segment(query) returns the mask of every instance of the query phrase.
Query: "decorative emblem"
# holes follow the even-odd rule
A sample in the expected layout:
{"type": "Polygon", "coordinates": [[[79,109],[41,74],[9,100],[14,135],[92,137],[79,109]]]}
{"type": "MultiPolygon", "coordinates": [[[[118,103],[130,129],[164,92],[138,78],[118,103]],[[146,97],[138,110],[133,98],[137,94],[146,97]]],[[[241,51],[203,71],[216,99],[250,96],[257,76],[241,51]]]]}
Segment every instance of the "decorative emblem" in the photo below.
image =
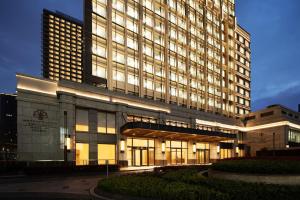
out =
{"type": "Polygon", "coordinates": [[[43,110],[39,109],[35,111],[34,110],[33,117],[39,120],[43,120],[48,118],[48,116],[47,112],[46,112],[43,110]]]}

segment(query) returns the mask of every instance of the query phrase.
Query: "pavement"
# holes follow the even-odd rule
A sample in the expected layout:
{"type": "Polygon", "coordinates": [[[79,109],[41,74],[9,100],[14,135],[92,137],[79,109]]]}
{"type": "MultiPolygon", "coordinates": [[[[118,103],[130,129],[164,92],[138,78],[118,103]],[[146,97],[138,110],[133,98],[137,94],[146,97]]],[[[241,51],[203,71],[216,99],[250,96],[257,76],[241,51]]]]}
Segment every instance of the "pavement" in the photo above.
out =
{"type": "Polygon", "coordinates": [[[90,195],[89,190],[97,185],[98,180],[104,177],[104,175],[98,174],[92,174],[94,175],[80,176],[63,176],[65,175],[57,176],[52,176],[34,177],[30,176],[5,178],[0,178],[0,199],[44,199],[48,200],[53,199],[91,199],[90,195]]]}
{"type": "MultiPolygon", "coordinates": [[[[88,173],[90,174],[70,175],[59,175],[37,176],[15,175],[17,176],[0,176],[0,200],[8,199],[12,200],[17,199],[21,199],[52,200],[56,199],[59,200],[65,199],[86,200],[94,199],[91,195],[90,190],[96,186],[98,181],[107,175],[104,173],[88,173]]],[[[153,170],[153,166],[152,168],[147,167],[147,168],[129,168],[126,170],[122,170],[113,174],[119,174],[138,173],[153,170]]]]}

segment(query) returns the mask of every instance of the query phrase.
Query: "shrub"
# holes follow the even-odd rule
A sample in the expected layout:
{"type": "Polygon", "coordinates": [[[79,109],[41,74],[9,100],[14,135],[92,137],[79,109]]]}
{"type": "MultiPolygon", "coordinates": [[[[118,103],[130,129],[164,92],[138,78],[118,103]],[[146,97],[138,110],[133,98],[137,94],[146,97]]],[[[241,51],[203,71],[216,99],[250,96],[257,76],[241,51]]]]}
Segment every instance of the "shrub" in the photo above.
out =
{"type": "Polygon", "coordinates": [[[216,191],[200,186],[192,185],[177,181],[169,181],[159,177],[131,175],[124,176],[112,177],[99,181],[98,188],[106,192],[116,193],[126,195],[137,197],[151,198],[168,200],[179,199],[194,200],[192,199],[211,200],[224,200],[228,199],[228,196],[220,192],[216,191]]]}
{"type": "Polygon", "coordinates": [[[288,160],[284,161],[280,160],[225,160],[213,164],[211,168],[215,170],[230,172],[257,174],[300,174],[300,161],[294,161],[288,160]]]}

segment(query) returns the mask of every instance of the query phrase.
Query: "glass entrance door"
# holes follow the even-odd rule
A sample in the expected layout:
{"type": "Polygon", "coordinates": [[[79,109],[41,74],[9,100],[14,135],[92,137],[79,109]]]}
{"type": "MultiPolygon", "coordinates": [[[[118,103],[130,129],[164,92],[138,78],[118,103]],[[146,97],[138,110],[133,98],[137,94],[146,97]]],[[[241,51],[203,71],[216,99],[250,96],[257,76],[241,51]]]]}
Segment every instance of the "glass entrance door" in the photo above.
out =
{"type": "MultiPolygon", "coordinates": [[[[133,166],[144,166],[153,165],[154,163],[154,156],[150,155],[150,159],[148,159],[149,155],[148,157],[148,149],[146,148],[133,148],[133,166]]],[[[154,150],[151,151],[154,153],[154,150]]]]}
{"type": "Polygon", "coordinates": [[[198,164],[202,164],[209,163],[210,158],[209,155],[209,150],[197,149],[196,156],[196,163],[198,164]]]}
{"type": "Polygon", "coordinates": [[[136,166],[141,166],[141,150],[139,149],[134,148],[133,153],[133,165],[136,166]]]}
{"type": "Polygon", "coordinates": [[[182,158],[182,156],[181,149],[173,148],[171,151],[171,163],[172,165],[176,165],[181,164],[182,158]]]}

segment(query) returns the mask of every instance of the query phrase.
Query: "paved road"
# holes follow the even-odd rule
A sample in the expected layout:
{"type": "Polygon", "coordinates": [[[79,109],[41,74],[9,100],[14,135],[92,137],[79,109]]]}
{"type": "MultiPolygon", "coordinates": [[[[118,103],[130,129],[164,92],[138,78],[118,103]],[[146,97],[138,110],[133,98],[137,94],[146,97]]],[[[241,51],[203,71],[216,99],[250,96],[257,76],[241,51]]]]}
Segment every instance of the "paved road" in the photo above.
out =
{"type": "Polygon", "coordinates": [[[54,199],[89,199],[89,189],[96,185],[98,180],[104,175],[96,174],[85,176],[74,176],[70,177],[62,176],[28,177],[8,178],[0,178],[0,199],[43,199],[47,200],[54,199]]]}

